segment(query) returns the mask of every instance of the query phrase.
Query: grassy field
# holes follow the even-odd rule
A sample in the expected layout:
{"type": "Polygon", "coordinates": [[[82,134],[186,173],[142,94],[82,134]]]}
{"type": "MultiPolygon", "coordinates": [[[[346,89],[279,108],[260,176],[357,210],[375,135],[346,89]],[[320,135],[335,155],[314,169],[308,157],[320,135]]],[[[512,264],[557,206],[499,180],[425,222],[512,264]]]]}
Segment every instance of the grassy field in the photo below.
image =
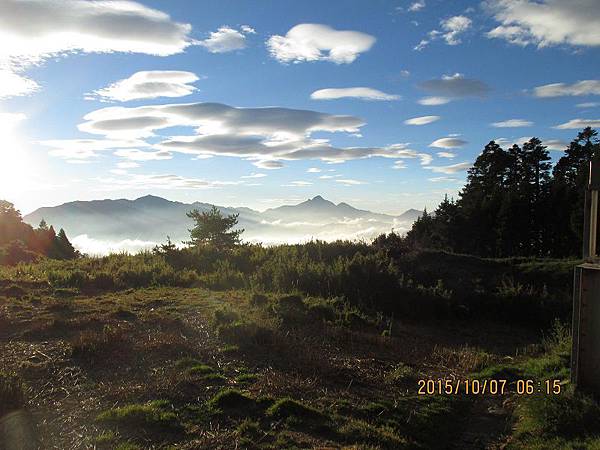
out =
{"type": "MultiPolygon", "coordinates": [[[[550,367],[565,367],[559,355],[564,349],[565,335],[551,345],[530,329],[490,323],[444,322],[422,325],[366,315],[336,300],[255,294],[245,290],[213,291],[201,288],[155,287],[83,294],[77,289],[54,288],[45,282],[11,280],[0,287],[0,360],[3,403],[22,403],[32,415],[42,448],[360,448],[498,448],[507,442],[515,448],[526,441],[545,449],[550,441],[564,448],[595,441],[593,423],[563,430],[558,416],[553,424],[539,418],[551,412],[564,415],[562,401],[588,417],[598,406],[567,392],[560,400],[537,398],[417,395],[418,379],[493,377],[499,373],[549,366],[534,361],[558,358],[550,367]]],[[[541,369],[533,375],[568,377],[564,369],[555,374],[541,369]]]]}

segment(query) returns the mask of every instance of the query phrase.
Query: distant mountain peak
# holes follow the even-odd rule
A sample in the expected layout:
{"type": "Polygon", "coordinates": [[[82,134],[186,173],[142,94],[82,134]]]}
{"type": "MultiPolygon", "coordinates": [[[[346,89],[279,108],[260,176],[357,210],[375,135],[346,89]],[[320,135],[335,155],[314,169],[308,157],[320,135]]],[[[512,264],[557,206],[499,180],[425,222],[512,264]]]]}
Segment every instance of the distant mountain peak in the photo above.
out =
{"type": "Polygon", "coordinates": [[[174,203],[179,203],[177,202],[171,202],[171,201],[161,197],[149,194],[150,195],[143,196],[138,198],[134,200],[134,203],[138,204],[149,205],[160,205],[174,203]]]}
{"type": "Polygon", "coordinates": [[[310,200],[310,201],[317,202],[323,202],[327,201],[321,195],[317,195],[311,199],[310,200]]]}

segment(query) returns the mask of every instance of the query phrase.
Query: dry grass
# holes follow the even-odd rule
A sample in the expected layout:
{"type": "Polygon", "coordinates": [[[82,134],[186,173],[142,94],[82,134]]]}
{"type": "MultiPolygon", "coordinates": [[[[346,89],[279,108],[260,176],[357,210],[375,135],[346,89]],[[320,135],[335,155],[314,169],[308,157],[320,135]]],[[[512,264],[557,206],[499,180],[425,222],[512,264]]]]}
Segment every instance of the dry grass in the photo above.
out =
{"type": "MultiPolygon", "coordinates": [[[[323,318],[328,312],[316,316],[310,305],[289,298],[278,304],[242,291],[211,292],[203,289],[163,288],[143,289],[89,296],[57,297],[53,292],[27,289],[22,299],[0,299],[0,323],[10,323],[10,336],[0,334],[0,366],[19,374],[26,384],[27,404],[37,419],[43,448],[116,448],[120,445],[161,446],[176,444],[182,448],[259,448],[364,446],[391,448],[420,442],[420,433],[386,426],[384,415],[358,418],[351,413],[371,402],[414,397],[412,381],[414,374],[434,374],[439,368],[461,374],[485,364],[484,353],[463,345],[439,345],[448,337],[394,324],[394,337],[383,337],[374,330],[345,328],[323,318]],[[341,398],[352,405],[345,413],[336,410],[341,398]],[[158,431],[144,430],[158,423],[158,431]],[[324,429],[316,425],[318,421],[328,424],[324,429]]],[[[429,407],[419,403],[388,410],[410,415],[412,410],[429,407]]],[[[427,416],[417,427],[430,428],[436,416],[427,416]]]]}

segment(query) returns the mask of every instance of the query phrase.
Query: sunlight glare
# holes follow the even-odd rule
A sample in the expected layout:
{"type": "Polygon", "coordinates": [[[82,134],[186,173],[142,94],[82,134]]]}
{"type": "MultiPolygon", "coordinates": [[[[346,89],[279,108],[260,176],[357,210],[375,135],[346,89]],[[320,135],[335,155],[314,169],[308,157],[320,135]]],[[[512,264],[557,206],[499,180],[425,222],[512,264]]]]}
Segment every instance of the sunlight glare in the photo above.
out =
{"type": "Polygon", "coordinates": [[[27,147],[23,139],[20,137],[17,129],[20,122],[25,119],[25,115],[20,113],[0,113],[0,132],[3,142],[0,148],[0,198],[9,197],[13,197],[20,191],[27,187],[27,181],[29,180],[32,168],[28,156],[27,147]]]}

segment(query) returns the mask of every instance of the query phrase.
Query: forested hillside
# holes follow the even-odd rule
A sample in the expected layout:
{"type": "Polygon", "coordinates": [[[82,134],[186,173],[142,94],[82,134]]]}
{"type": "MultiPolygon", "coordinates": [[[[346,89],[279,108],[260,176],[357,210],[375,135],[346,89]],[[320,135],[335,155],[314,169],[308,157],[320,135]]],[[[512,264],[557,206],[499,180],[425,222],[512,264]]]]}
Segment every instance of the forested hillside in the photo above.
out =
{"type": "Polygon", "coordinates": [[[20,262],[31,262],[42,256],[54,259],[74,259],[78,254],[70,243],[64,230],[60,229],[58,235],[52,226],[48,227],[45,221],[41,221],[39,226],[36,230],[28,224],[24,223],[20,214],[10,202],[0,200],[0,264],[6,264],[11,265],[20,262]]]}
{"type": "Polygon", "coordinates": [[[581,254],[583,227],[583,212],[585,188],[587,182],[589,162],[594,155],[600,155],[600,145],[596,131],[588,127],[581,132],[569,145],[564,154],[553,167],[549,152],[539,139],[533,138],[521,146],[516,144],[505,150],[493,141],[489,143],[469,170],[467,183],[457,199],[445,199],[432,214],[425,212],[415,223],[407,238],[408,244],[421,248],[434,248],[489,257],[529,256],[550,257],[576,256],[581,254]]]}

